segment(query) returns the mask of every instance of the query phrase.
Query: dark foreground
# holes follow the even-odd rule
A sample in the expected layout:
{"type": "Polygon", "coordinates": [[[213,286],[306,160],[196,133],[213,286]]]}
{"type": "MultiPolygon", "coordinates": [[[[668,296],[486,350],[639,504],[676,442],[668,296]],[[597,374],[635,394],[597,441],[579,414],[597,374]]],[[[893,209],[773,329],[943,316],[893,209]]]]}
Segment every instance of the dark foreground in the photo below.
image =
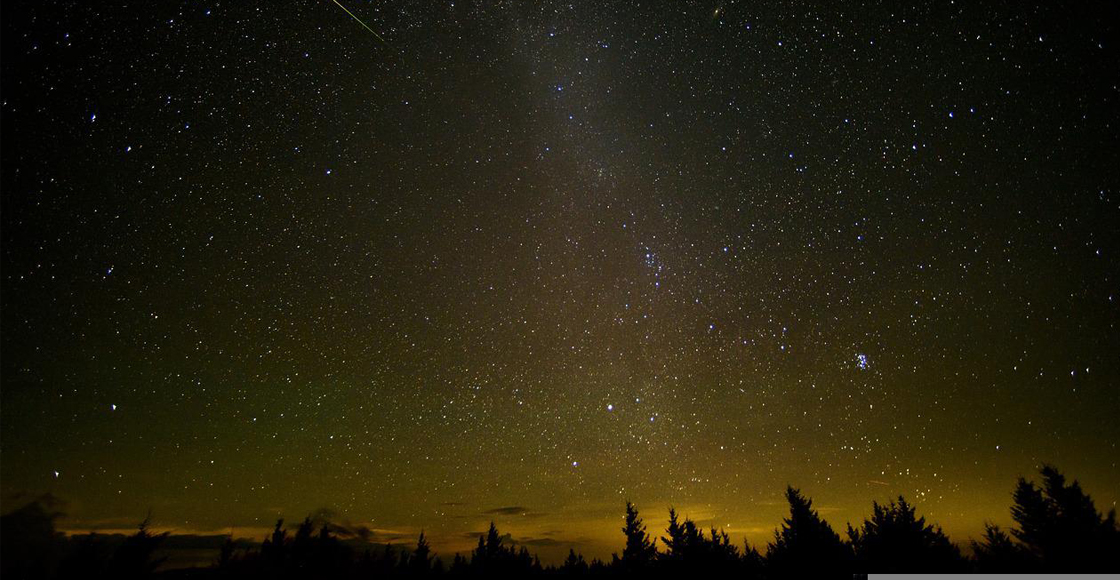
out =
{"type": "Polygon", "coordinates": [[[216,578],[321,579],[526,577],[711,576],[746,578],[823,577],[848,578],[867,572],[937,573],[1120,572],[1120,534],[1114,510],[1103,516],[1075,480],[1070,485],[1056,468],[1043,467],[1040,485],[1021,478],[1014,490],[1011,514],[1016,526],[1007,533],[989,524],[981,541],[971,541],[971,556],[966,556],[936,525],[928,524],[902,496],[887,505],[872,504],[872,516],[855,529],[849,525],[842,538],[812,507],[812,502],[795,489],[787,488],[790,512],[762,553],[756,546],[734,544],[726,532],[712,528],[706,532],[671,510],[664,536],[651,536],[633,504],[626,504],[623,551],[608,562],[586,559],[572,551],[561,566],[543,566],[526,548],[507,545],[493,524],[467,558],[458,554],[446,561],[433,555],[423,532],[412,549],[357,544],[341,537],[330,523],[305,520],[291,531],[279,520],[273,533],[260,544],[227,538],[212,566],[165,570],[158,553],[168,534],[152,534],[143,522],[135,534],[125,537],[95,535],[67,537],[54,529],[54,522],[61,514],[50,512],[45,502],[35,501],[4,515],[0,532],[0,566],[4,580],[64,578],[216,578]]]}

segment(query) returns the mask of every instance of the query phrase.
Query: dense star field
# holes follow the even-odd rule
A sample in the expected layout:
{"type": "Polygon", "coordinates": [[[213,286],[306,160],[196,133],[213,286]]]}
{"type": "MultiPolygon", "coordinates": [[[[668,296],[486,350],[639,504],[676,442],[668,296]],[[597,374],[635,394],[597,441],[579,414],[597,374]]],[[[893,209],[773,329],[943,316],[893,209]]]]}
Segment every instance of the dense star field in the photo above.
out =
{"type": "Polygon", "coordinates": [[[422,528],[440,554],[468,550],[491,521],[549,561],[572,546],[591,557],[620,550],[623,507],[631,499],[658,533],[669,505],[694,520],[764,544],[787,511],[785,485],[799,486],[836,528],[867,516],[871,502],[904,495],[958,542],[977,536],[986,520],[1006,525],[1014,478],[1050,461],[1078,480],[1105,511],[1120,501],[1120,79],[1111,4],[924,3],[920,6],[715,2],[412,2],[340,0],[372,33],[333,2],[24,2],[4,6],[2,77],[2,487],[6,509],[45,491],[66,501],[66,530],[132,528],[150,510],[155,528],[262,537],[280,514],[294,521],[312,513],[371,528],[379,541],[411,542],[422,528]]]}

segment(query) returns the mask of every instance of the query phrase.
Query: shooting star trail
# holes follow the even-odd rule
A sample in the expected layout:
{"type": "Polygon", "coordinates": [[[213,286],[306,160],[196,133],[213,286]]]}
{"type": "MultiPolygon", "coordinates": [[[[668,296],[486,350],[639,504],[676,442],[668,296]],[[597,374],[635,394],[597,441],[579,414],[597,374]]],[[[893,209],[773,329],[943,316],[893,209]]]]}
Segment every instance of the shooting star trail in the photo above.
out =
{"type": "Polygon", "coordinates": [[[388,46],[387,41],[380,35],[350,11],[337,0],[332,0],[332,1],[377,38],[382,42],[388,46]]]}

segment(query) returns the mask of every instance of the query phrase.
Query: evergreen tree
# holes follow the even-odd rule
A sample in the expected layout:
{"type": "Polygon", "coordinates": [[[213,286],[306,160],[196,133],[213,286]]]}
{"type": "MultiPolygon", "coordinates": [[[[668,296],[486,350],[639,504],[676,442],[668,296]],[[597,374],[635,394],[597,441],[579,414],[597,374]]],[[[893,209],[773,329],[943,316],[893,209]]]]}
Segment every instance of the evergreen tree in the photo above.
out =
{"type": "Polygon", "coordinates": [[[790,517],[784,520],[781,530],[775,532],[775,541],[768,546],[767,566],[774,575],[818,576],[846,577],[851,574],[851,559],[849,547],[843,543],[837,533],[812,508],[812,501],[802,496],[799,490],[787,486],[786,496],[790,506],[790,517]]]}
{"type": "Polygon", "coordinates": [[[682,530],[683,547],[682,554],[685,560],[699,561],[703,554],[706,544],[703,533],[690,518],[686,517],[681,526],[682,530]]]}
{"type": "Polygon", "coordinates": [[[305,571],[311,568],[311,561],[314,548],[313,536],[314,524],[310,517],[306,517],[304,521],[299,525],[291,541],[289,549],[289,560],[288,565],[297,570],[305,571]]]}
{"type": "Polygon", "coordinates": [[[708,546],[705,551],[713,569],[720,573],[733,571],[742,563],[737,546],[731,543],[730,535],[725,531],[711,527],[708,546]]]}
{"type": "Polygon", "coordinates": [[[492,521],[485,537],[480,536],[478,546],[472,555],[471,568],[473,574],[481,576],[511,576],[531,574],[534,567],[534,558],[524,546],[517,550],[513,547],[503,546],[503,538],[492,521]]]}
{"type": "Polygon", "coordinates": [[[497,561],[502,554],[503,550],[502,543],[502,539],[497,530],[493,520],[489,527],[486,538],[485,549],[486,557],[491,561],[497,561]]]}
{"type": "Polygon", "coordinates": [[[148,530],[150,516],[139,524],[137,533],[128,537],[117,549],[108,563],[107,576],[111,578],[118,578],[127,580],[149,578],[166,558],[154,558],[154,552],[170,533],[166,532],[159,534],[151,534],[148,530]]]}
{"type": "Polygon", "coordinates": [[[469,566],[467,560],[460,554],[456,552],[449,571],[451,575],[460,577],[465,576],[469,573],[469,566]]]}
{"type": "Polygon", "coordinates": [[[765,569],[766,562],[764,557],[759,553],[757,549],[745,541],[743,554],[741,560],[741,566],[744,573],[747,578],[757,578],[763,576],[765,569]]]}
{"type": "Polygon", "coordinates": [[[480,535],[476,549],[472,553],[471,564],[481,564],[485,561],[487,553],[486,552],[486,544],[484,536],[480,535]]]}
{"type": "Polygon", "coordinates": [[[577,555],[574,549],[570,548],[568,556],[559,570],[563,576],[584,576],[588,571],[588,565],[581,554],[577,555]]]}
{"type": "Polygon", "coordinates": [[[232,564],[235,548],[235,544],[233,539],[232,531],[224,540],[220,549],[218,558],[215,563],[216,567],[222,570],[228,570],[232,564]]]}
{"type": "Polygon", "coordinates": [[[663,555],[663,559],[671,561],[683,559],[685,548],[685,544],[684,529],[680,523],[676,512],[674,508],[670,507],[669,512],[669,524],[666,532],[669,536],[660,538],[662,543],[666,548],[666,552],[663,555]]]}
{"type": "MultiPolygon", "coordinates": [[[[527,547],[522,546],[517,552],[515,557],[511,560],[512,568],[521,571],[527,572],[532,570],[535,560],[535,559],[530,553],[527,547]]],[[[512,554],[512,547],[509,552],[512,554]]]]}
{"type": "Polygon", "coordinates": [[[409,569],[414,574],[422,576],[426,576],[429,572],[431,568],[430,556],[431,550],[428,542],[422,530],[418,539],[416,548],[413,552],[409,561],[409,569]]]}
{"type": "Polygon", "coordinates": [[[1040,470],[1043,480],[1041,487],[1020,477],[1013,496],[1012,518],[1018,526],[1011,532],[1024,546],[1028,554],[1037,561],[1042,571],[1065,572],[1098,572],[1115,571],[1118,566],[1111,558],[1112,554],[1120,553],[1120,531],[1117,527],[1114,509],[1104,516],[1096,510],[1093,499],[1082,491],[1078,481],[1066,485],[1065,477],[1054,466],[1046,465],[1040,470]]]}
{"type": "Polygon", "coordinates": [[[391,544],[387,542],[385,545],[383,550],[379,568],[384,576],[392,574],[398,563],[398,559],[391,544]]]}
{"type": "Polygon", "coordinates": [[[657,555],[655,543],[646,532],[646,528],[635,507],[628,500],[626,507],[625,525],[622,531],[626,537],[626,541],[621,560],[622,566],[626,571],[631,572],[647,569],[652,563],[657,555]]]}
{"type": "Polygon", "coordinates": [[[996,525],[986,523],[984,536],[980,542],[973,540],[971,544],[973,549],[977,571],[981,573],[1026,573],[1030,571],[1032,563],[1029,554],[996,525]]]}
{"type": "Polygon", "coordinates": [[[277,566],[281,564],[284,559],[287,540],[287,531],[282,527],[284,522],[283,518],[279,518],[273,531],[269,538],[265,539],[261,547],[261,556],[265,561],[271,565],[277,566]]]}
{"type": "Polygon", "coordinates": [[[344,545],[331,532],[331,526],[327,521],[321,525],[318,536],[313,540],[308,566],[317,575],[334,577],[342,574],[349,566],[353,559],[352,549],[344,545]]]}
{"type": "MultiPolygon", "coordinates": [[[[46,494],[0,517],[0,574],[5,578],[48,578],[53,576],[59,559],[67,542],[64,534],[55,530],[55,521],[64,514],[56,509],[62,503],[51,494],[46,494]]],[[[82,570],[83,573],[90,574],[93,570],[82,570]]]]}
{"type": "Polygon", "coordinates": [[[925,523],[924,517],[916,517],[915,508],[900,496],[896,504],[893,500],[887,507],[873,501],[873,515],[857,530],[848,525],[848,534],[860,571],[880,573],[914,573],[959,572],[964,571],[966,563],[961,556],[958,548],[952,544],[939,528],[925,523]]]}

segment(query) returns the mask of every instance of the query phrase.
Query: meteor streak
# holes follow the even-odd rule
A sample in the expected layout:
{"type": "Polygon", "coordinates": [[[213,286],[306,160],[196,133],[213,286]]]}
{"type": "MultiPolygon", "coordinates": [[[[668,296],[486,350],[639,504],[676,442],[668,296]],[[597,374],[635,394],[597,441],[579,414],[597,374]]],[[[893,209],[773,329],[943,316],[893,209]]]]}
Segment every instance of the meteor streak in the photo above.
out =
{"type": "Polygon", "coordinates": [[[387,41],[380,35],[350,11],[337,0],[331,0],[366,29],[382,42],[388,46],[387,41]]]}

